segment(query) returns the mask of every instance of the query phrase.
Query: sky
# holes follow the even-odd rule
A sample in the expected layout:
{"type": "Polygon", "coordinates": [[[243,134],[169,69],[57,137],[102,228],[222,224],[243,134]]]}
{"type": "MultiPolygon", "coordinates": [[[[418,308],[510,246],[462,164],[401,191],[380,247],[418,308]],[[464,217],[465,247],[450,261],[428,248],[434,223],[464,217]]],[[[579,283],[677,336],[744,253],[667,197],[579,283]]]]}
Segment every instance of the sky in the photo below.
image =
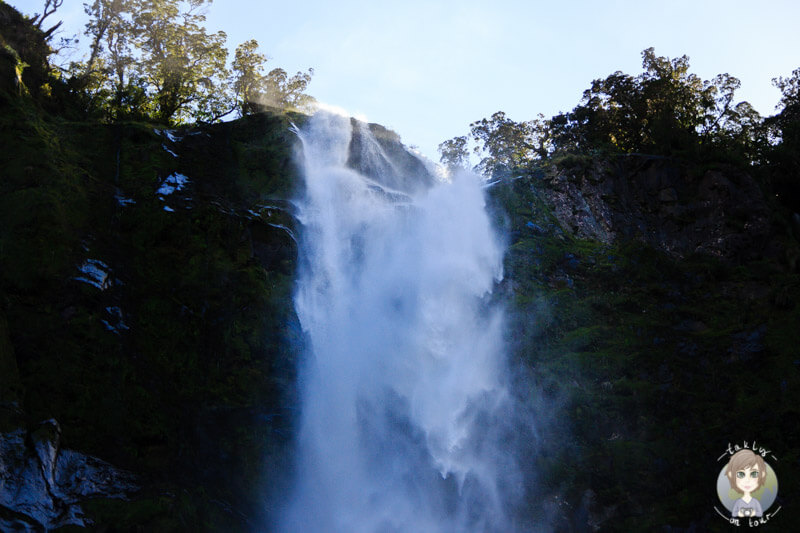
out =
{"type": "MultiPolygon", "coordinates": [[[[800,3],[796,0],[698,0],[564,0],[547,2],[510,0],[404,0],[400,1],[310,0],[271,2],[260,0],[215,0],[207,11],[206,29],[227,32],[229,51],[248,39],[257,39],[261,52],[270,58],[267,68],[281,67],[291,73],[315,69],[307,92],[318,100],[397,131],[406,145],[417,147],[425,156],[438,161],[437,145],[444,140],[468,133],[470,123],[502,110],[514,121],[532,120],[540,112],[547,117],[573,109],[592,80],[605,77],[618,70],[635,76],[641,72],[641,51],[652,46],[658,56],[690,56],[691,71],[707,80],[724,71],[742,80],[736,99],[749,101],[763,116],[774,114],[781,93],[770,83],[773,77],[790,75],[800,64],[800,3]]],[[[65,34],[80,33],[86,21],[81,0],[67,0],[52,19],[64,19],[65,34]]],[[[6,0],[25,14],[41,11],[44,0],[6,0]]]]}

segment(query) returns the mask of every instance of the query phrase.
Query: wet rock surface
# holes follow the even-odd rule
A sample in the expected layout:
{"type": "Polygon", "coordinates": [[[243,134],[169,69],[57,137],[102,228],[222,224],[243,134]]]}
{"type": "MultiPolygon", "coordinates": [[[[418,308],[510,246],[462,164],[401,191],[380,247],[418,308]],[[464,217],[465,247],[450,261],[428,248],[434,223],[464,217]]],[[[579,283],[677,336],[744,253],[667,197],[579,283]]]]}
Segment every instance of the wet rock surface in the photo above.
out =
{"type": "Polygon", "coordinates": [[[93,498],[125,498],[139,488],[135,476],[97,458],[61,448],[61,428],[55,420],[46,420],[31,432],[21,428],[0,434],[0,529],[4,531],[40,531],[53,529],[68,525],[86,526],[92,522],[83,515],[81,503],[93,498]]]}
{"type": "Polygon", "coordinates": [[[348,166],[368,176],[381,176],[382,186],[393,192],[412,193],[432,185],[436,179],[422,161],[406,149],[400,141],[399,135],[378,124],[367,124],[352,118],[353,131],[349,150],[348,166]]]}

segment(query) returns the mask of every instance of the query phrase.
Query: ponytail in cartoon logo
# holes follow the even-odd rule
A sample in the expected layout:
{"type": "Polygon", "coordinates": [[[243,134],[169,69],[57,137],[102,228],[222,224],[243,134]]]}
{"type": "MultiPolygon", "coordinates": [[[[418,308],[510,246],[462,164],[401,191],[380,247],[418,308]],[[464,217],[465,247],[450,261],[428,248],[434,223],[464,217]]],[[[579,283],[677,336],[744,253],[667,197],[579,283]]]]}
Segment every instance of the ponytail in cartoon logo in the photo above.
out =
{"type": "Polygon", "coordinates": [[[765,523],[780,510],[780,506],[771,512],[767,512],[776,500],[778,488],[777,476],[771,466],[764,458],[768,455],[777,462],[777,460],[767,448],[757,446],[754,440],[750,446],[746,440],[743,445],[728,446],[727,451],[718,460],[728,457],[727,463],[721,470],[717,480],[717,494],[727,513],[715,508],[720,515],[733,525],[755,527],[765,523]]]}

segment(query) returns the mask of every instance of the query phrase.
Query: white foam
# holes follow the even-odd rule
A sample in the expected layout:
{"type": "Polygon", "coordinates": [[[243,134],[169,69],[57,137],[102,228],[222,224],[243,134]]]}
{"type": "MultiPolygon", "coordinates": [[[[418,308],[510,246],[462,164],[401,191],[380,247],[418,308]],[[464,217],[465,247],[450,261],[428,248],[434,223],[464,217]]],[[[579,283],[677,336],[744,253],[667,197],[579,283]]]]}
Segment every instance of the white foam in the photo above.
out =
{"type": "MultiPolygon", "coordinates": [[[[296,309],[311,348],[300,371],[302,410],[296,485],[278,528],[283,531],[366,532],[385,531],[465,532],[470,531],[512,531],[506,487],[518,486],[516,463],[496,429],[510,410],[501,330],[503,314],[484,303],[502,272],[502,251],[485,210],[481,179],[463,174],[412,195],[389,195],[380,191],[381,175],[366,177],[346,167],[351,135],[350,119],[318,112],[298,134],[302,142],[307,195],[297,206],[302,229],[300,253],[305,257],[295,298],[296,309]]],[[[368,127],[359,134],[370,135],[368,127]]]]}

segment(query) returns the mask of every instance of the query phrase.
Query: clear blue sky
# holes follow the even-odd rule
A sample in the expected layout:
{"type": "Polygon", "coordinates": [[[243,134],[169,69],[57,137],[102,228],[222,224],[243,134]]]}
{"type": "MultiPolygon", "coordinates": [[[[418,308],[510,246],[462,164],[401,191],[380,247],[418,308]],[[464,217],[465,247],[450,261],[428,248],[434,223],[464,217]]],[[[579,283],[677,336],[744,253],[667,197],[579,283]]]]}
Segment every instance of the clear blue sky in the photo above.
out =
{"type": "MultiPolygon", "coordinates": [[[[620,70],[636,76],[641,70],[641,51],[652,45],[659,56],[690,55],[692,70],[705,80],[726,71],[743,81],[738,98],[749,101],[763,115],[773,114],[780,93],[771,84],[772,77],[787,76],[800,65],[800,0],[663,0],[657,3],[644,0],[476,1],[399,0],[394,1],[316,0],[269,2],[261,0],[216,0],[208,10],[207,27],[210,31],[225,30],[231,52],[239,43],[254,37],[271,60],[268,66],[294,72],[312,67],[316,70],[308,92],[322,102],[341,107],[398,131],[406,144],[418,146],[425,155],[438,160],[437,147],[441,141],[468,132],[469,123],[503,109],[513,120],[529,120],[541,112],[547,117],[574,107],[592,80],[620,70]]],[[[66,0],[59,13],[70,33],[80,31],[85,21],[81,0],[66,0]]],[[[40,10],[45,0],[9,0],[11,4],[27,14],[40,10]]]]}

